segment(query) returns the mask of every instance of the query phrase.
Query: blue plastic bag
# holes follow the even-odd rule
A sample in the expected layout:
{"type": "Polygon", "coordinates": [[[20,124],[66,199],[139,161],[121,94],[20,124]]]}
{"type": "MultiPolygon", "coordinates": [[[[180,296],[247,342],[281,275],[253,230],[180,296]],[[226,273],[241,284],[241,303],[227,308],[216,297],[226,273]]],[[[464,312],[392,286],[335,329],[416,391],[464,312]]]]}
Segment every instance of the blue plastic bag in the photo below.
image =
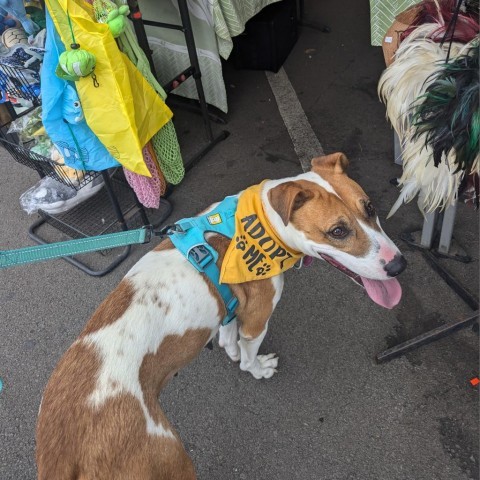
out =
{"type": "Polygon", "coordinates": [[[68,109],[67,103],[72,103],[72,88],[75,89],[74,83],[60,79],[55,74],[59,56],[65,49],[55,28],[50,15],[47,10],[46,15],[47,34],[45,47],[46,51],[41,72],[41,87],[43,112],[42,121],[48,135],[62,155],[66,165],[79,170],[90,170],[99,171],[120,165],[95,135],[84,120],[72,122],[69,118],[64,118],[65,113],[68,109]]]}

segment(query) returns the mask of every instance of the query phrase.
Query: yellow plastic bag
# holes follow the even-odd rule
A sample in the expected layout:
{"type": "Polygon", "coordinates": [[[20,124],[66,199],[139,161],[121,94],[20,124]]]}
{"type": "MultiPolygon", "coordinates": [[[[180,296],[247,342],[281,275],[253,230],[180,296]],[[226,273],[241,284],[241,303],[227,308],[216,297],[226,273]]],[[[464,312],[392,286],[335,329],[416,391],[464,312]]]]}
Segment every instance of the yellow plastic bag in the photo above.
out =
{"type": "Polygon", "coordinates": [[[95,22],[91,6],[85,2],[74,0],[45,0],[58,33],[68,50],[73,41],[68,19],[69,15],[76,42],[84,49],[94,54],[96,58],[95,73],[99,86],[95,87],[91,76],[81,78],[75,83],[87,124],[115,159],[127,169],[139,174],[150,177],[150,173],[144,162],[142,150],[147,143],[172,117],[172,113],[160,97],[126,56],[119,50],[107,25],[95,22]]]}

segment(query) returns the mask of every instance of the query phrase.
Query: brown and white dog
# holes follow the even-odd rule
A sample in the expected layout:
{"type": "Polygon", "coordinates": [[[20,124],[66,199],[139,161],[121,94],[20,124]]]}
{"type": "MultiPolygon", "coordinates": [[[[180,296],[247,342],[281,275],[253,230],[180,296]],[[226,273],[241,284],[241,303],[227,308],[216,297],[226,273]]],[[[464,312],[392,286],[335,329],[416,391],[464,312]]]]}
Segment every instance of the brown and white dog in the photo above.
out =
{"type": "MultiPolygon", "coordinates": [[[[278,357],[257,354],[267,330],[268,321],[282,293],[283,275],[230,286],[239,301],[237,320],[224,327],[219,327],[226,311],[215,287],[201,274],[166,240],[141,259],[95,312],[78,338],[63,356],[49,380],[42,400],[37,427],[37,451],[38,479],[43,480],[192,480],[196,478],[194,468],[177,435],[163,413],[158,402],[159,393],[172,376],[198,355],[211,338],[220,330],[219,343],[231,359],[240,362],[240,369],[249,372],[257,379],[271,377],[276,371],[278,357]]],[[[326,260],[364,286],[371,298],[387,308],[399,302],[401,290],[395,276],[405,268],[405,261],[395,245],[382,230],[374,209],[364,191],[344,173],[348,160],[342,153],[314,158],[311,171],[295,177],[265,182],[262,194],[262,203],[269,222],[286,245],[307,255],[326,260]]],[[[210,235],[207,240],[218,251],[221,262],[230,241],[218,235],[210,235]]]]}

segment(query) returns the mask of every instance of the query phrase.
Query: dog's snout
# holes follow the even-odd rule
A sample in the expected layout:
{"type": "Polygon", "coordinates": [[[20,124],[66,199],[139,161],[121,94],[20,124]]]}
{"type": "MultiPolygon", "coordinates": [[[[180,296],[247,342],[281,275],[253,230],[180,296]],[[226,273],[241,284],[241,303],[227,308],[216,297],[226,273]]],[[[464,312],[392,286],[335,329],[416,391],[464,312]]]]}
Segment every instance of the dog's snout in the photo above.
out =
{"type": "Polygon", "coordinates": [[[384,270],[386,271],[388,276],[393,277],[397,276],[404,271],[407,265],[406,259],[400,254],[396,254],[394,258],[388,263],[384,266],[384,270]]]}

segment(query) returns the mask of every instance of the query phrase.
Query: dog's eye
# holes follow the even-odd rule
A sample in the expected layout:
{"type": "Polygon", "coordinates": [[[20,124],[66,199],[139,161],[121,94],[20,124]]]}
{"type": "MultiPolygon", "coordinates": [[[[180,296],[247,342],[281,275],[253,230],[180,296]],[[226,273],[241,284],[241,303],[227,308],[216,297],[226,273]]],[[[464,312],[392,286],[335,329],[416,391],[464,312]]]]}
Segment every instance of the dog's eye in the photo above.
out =
{"type": "Polygon", "coordinates": [[[338,226],[334,228],[328,233],[333,237],[339,239],[345,238],[347,236],[349,232],[346,228],[341,226],[338,226]]]}
{"type": "Polygon", "coordinates": [[[374,207],[371,202],[370,203],[369,201],[365,203],[365,209],[368,217],[373,217],[376,215],[376,211],[374,207]]]}

